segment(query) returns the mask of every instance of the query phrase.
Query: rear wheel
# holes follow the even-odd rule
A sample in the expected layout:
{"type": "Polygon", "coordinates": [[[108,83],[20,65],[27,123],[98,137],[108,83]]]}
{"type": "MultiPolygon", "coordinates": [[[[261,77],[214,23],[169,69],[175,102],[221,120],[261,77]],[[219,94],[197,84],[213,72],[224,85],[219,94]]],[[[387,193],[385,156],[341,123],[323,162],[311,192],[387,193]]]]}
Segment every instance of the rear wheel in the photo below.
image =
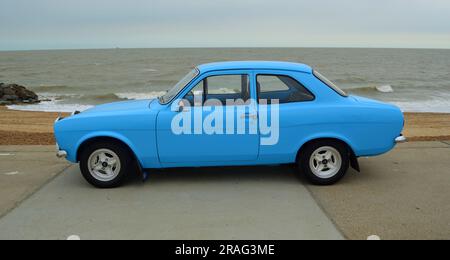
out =
{"type": "Polygon", "coordinates": [[[83,149],[80,156],[80,169],[84,178],[92,185],[99,188],[112,188],[120,186],[124,182],[132,167],[132,156],[127,147],[119,143],[101,141],[101,142],[94,143],[83,149]]]}
{"type": "Polygon", "coordinates": [[[349,153],[346,145],[333,140],[318,140],[318,141],[308,144],[301,152],[298,162],[299,166],[307,179],[312,183],[318,185],[330,185],[339,181],[346,173],[349,167],[349,153]]]}

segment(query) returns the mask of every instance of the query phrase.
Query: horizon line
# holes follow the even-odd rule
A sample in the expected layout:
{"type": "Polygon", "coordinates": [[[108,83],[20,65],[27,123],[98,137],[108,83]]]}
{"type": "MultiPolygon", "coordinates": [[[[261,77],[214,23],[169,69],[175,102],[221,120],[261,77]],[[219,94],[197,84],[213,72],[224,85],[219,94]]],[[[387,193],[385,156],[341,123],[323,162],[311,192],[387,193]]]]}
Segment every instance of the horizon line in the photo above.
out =
{"type": "Polygon", "coordinates": [[[123,50],[144,49],[303,49],[366,49],[393,49],[416,50],[450,50],[450,47],[446,48],[440,47],[356,47],[318,46],[315,47],[311,46],[304,46],[300,47],[292,46],[255,46],[252,47],[246,46],[220,47],[214,46],[203,47],[199,46],[193,46],[177,47],[170,46],[166,47],[116,47],[94,48],[59,48],[49,49],[45,48],[29,49],[10,49],[0,50],[0,52],[9,52],[32,51],[67,51],[90,50],[115,50],[119,49],[123,50]]]}

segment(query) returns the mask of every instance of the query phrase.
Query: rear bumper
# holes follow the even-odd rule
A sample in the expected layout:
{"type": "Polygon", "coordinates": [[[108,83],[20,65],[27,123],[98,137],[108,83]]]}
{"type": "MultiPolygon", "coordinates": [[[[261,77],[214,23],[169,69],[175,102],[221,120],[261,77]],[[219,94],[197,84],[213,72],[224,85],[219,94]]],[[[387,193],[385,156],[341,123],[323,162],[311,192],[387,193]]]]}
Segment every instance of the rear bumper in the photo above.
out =
{"type": "Polygon", "coordinates": [[[405,138],[403,135],[401,135],[395,138],[395,143],[402,143],[407,142],[406,136],[405,138]]]}

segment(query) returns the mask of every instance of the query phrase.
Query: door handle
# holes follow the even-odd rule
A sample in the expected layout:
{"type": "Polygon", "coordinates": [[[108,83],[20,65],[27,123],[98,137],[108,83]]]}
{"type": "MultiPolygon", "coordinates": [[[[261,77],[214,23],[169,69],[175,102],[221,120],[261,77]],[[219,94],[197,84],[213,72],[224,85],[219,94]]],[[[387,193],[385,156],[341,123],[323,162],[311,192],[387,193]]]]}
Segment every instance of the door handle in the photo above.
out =
{"type": "Polygon", "coordinates": [[[248,118],[253,119],[257,119],[257,114],[254,114],[246,113],[242,115],[241,114],[241,119],[248,118]]]}

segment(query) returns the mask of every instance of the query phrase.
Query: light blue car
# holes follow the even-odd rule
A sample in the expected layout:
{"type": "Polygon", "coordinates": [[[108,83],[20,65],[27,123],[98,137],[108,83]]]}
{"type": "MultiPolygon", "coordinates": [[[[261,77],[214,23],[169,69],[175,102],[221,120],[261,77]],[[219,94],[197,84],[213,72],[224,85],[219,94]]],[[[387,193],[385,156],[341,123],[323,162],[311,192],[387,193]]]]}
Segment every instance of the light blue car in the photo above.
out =
{"type": "Polygon", "coordinates": [[[310,182],[320,185],[334,184],[344,176],[350,165],[359,171],[357,158],[361,156],[374,156],[390,151],[396,143],[407,141],[401,134],[404,124],[403,114],[396,106],[361,97],[348,95],[312,68],[303,64],[283,62],[255,61],[207,63],[195,68],[163,96],[157,99],[118,102],[100,105],[82,112],[75,112],[69,117],[56,119],[54,128],[57,145],[57,155],[79,165],[84,178],[94,186],[102,188],[116,187],[122,184],[126,177],[138,172],[145,176],[155,168],[184,167],[296,164],[310,182]]]}

